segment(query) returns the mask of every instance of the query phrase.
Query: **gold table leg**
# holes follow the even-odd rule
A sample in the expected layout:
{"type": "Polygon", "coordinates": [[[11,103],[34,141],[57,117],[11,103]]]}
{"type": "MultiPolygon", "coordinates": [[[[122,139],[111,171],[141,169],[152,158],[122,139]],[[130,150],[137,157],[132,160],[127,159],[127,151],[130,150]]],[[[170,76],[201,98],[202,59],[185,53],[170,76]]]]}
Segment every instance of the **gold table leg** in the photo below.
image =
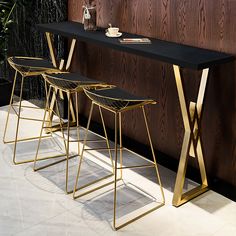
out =
{"type": "Polygon", "coordinates": [[[174,64],[174,71],[176,83],[181,109],[185,132],[183,142],[180,158],[174,191],[174,194],[172,202],[173,206],[178,207],[208,190],[208,185],[205,167],[203,154],[202,150],[200,132],[200,122],[201,120],[203,103],[205,92],[209,71],[209,68],[203,70],[199,90],[197,100],[197,102],[190,102],[189,109],[187,109],[186,101],[181,78],[180,67],[174,64]],[[202,181],[201,185],[183,194],[183,189],[185,178],[188,160],[189,155],[196,158],[198,162],[202,181]]]}
{"type": "MultiPolygon", "coordinates": [[[[52,62],[55,68],[56,66],[57,68],[57,63],[56,59],[55,52],[56,51],[52,41],[52,34],[48,32],[46,32],[46,37],[50,54],[52,62]]],[[[74,52],[76,44],[76,39],[72,39],[68,57],[65,68],[65,69],[67,72],[70,68],[74,52]]],[[[59,126],[53,127],[51,126],[51,122],[53,118],[53,112],[49,113],[47,118],[49,126],[47,130],[47,132],[60,130],[60,128],[59,126]]],[[[70,111],[72,116],[72,122],[76,123],[74,108],[72,102],[70,105],[70,111]]],[[[55,106],[55,97],[53,94],[50,105],[50,109],[53,110],[55,106]]],[[[65,61],[62,59],[58,65],[60,70],[63,71],[65,61]]],[[[59,93],[61,94],[61,98],[64,98],[62,91],[60,89],[59,93]]],[[[67,96],[68,98],[68,93],[67,96]]]]}

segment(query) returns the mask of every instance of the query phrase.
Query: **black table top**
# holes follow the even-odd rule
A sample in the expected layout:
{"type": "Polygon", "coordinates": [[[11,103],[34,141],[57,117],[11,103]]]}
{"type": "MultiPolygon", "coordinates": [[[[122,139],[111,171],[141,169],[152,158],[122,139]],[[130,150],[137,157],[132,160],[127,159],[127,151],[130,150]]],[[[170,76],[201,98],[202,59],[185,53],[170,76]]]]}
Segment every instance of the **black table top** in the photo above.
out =
{"type": "MultiPolygon", "coordinates": [[[[229,62],[234,60],[233,56],[225,53],[204,49],[189,46],[175,43],[152,38],[148,38],[153,42],[150,44],[121,44],[117,38],[110,38],[105,36],[105,30],[101,29],[96,31],[85,31],[82,24],[77,22],[69,22],[52,23],[46,24],[39,24],[38,29],[43,32],[48,32],[56,34],[70,38],[75,38],[81,41],[93,43],[102,45],[110,48],[135,54],[154,59],[168,63],[178,65],[182,67],[194,69],[202,69],[214,66],[214,65],[229,62]]],[[[123,33],[122,37],[129,38],[139,38],[145,36],[136,35],[127,33],[123,33]]]]}

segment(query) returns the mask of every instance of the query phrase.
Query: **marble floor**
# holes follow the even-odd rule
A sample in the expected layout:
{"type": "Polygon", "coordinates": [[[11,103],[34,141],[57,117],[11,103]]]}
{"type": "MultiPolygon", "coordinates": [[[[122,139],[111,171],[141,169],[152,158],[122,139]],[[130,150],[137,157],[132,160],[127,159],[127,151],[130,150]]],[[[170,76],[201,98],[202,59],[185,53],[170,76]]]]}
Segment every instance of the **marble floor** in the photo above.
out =
{"type": "MultiPolygon", "coordinates": [[[[129,225],[116,232],[112,230],[113,206],[113,198],[112,185],[75,200],[69,195],[64,194],[65,180],[65,161],[37,172],[32,172],[32,163],[17,166],[12,164],[13,144],[3,144],[3,135],[8,106],[0,108],[0,236],[16,235],[18,236],[41,235],[84,235],[88,236],[93,235],[126,235],[130,236],[134,235],[185,236],[232,236],[236,235],[236,203],[213,191],[209,191],[188,203],[178,208],[173,207],[171,203],[175,178],[175,173],[161,166],[160,170],[166,199],[166,205],[129,225]]],[[[152,169],[142,170],[124,170],[124,182],[119,183],[118,192],[118,217],[122,218],[134,211],[138,212],[141,207],[152,203],[155,199],[160,200],[159,186],[155,182],[155,174],[152,169]]],[[[102,177],[110,172],[110,165],[108,156],[106,152],[91,151],[86,153],[81,172],[80,184],[86,183],[98,177],[102,177]]],[[[63,152],[63,143],[58,137],[54,136],[43,140],[40,146],[40,155],[44,156],[63,152]]],[[[29,158],[34,158],[38,141],[30,141],[17,144],[17,160],[23,160],[29,158]]],[[[38,135],[41,126],[40,122],[30,121],[21,121],[20,137],[26,137],[30,135],[38,135]]],[[[126,150],[124,154],[124,165],[146,163],[143,159],[126,150]]],[[[69,188],[73,187],[78,164],[78,157],[70,160],[69,171],[69,188]]],[[[16,123],[14,113],[11,112],[9,128],[7,138],[12,140],[16,123]]],[[[197,184],[187,179],[184,188],[189,189],[197,184]]],[[[71,151],[76,154],[79,146],[75,143],[71,143],[71,151]]],[[[42,110],[35,110],[34,117],[42,117],[42,110]]],[[[25,116],[33,114],[25,107],[22,111],[25,116]]],[[[38,166],[51,163],[52,160],[38,162],[38,166]]],[[[103,142],[97,144],[93,143],[88,146],[102,147],[103,142]]],[[[95,134],[90,133],[90,139],[97,138],[95,134]]],[[[74,132],[70,135],[73,140],[74,132]]],[[[81,129],[82,136],[85,130],[81,129]]]]}

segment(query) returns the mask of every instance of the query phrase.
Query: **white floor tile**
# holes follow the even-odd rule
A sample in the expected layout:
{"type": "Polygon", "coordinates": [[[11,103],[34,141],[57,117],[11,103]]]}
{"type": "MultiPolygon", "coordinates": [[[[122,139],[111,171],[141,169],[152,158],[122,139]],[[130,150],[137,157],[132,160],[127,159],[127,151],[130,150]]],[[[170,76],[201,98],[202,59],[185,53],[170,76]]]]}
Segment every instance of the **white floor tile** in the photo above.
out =
{"type": "MultiPolygon", "coordinates": [[[[148,235],[169,236],[205,236],[236,235],[236,203],[212,191],[211,190],[177,209],[171,205],[176,174],[160,165],[160,169],[166,200],[166,205],[116,232],[112,230],[113,208],[113,184],[74,201],[71,195],[64,194],[65,184],[65,162],[58,164],[37,172],[32,172],[32,163],[17,166],[12,164],[12,158],[13,144],[3,144],[2,140],[7,112],[7,107],[0,107],[0,114],[0,236],[16,235],[21,236],[40,235],[89,235],[113,235],[144,236],[148,235]]],[[[117,194],[118,198],[118,217],[123,217],[126,213],[130,213],[135,210],[139,211],[141,206],[148,204],[155,198],[161,200],[159,187],[156,183],[156,176],[153,168],[146,171],[142,170],[136,171],[130,170],[124,171],[125,186],[120,180],[117,194]]],[[[82,185],[111,172],[110,161],[107,153],[93,152],[86,153],[82,167],[79,184],[82,185]]],[[[64,151],[62,143],[57,138],[43,140],[40,150],[41,156],[64,151]]],[[[34,158],[38,141],[36,140],[17,145],[17,159],[34,158]]],[[[40,129],[40,122],[23,122],[21,130],[22,137],[39,133],[40,129]]],[[[69,188],[73,189],[79,158],[70,159],[69,188]]],[[[125,150],[124,155],[124,165],[137,164],[147,162],[125,150]]],[[[10,113],[13,124],[9,126],[9,132],[8,137],[14,138],[14,113],[10,113]]],[[[183,189],[187,190],[197,185],[192,181],[187,180],[183,189]]],[[[72,153],[77,153],[77,146],[74,142],[71,146],[72,153]]],[[[42,110],[36,110],[37,117],[42,115],[42,110]]],[[[39,166],[52,161],[52,160],[37,163],[39,166]]],[[[24,109],[25,114],[32,114],[24,109]]],[[[71,132],[72,139],[75,133],[71,132]]],[[[89,135],[94,138],[93,134],[89,135]]]]}

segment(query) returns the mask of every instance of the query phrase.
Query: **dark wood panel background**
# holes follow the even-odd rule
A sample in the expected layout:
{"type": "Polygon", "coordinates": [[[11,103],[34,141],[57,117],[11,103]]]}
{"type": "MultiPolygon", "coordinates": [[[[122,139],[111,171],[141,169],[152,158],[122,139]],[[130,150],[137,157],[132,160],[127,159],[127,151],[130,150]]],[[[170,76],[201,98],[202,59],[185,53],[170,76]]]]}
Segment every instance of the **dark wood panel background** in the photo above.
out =
{"type": "MultiPolygon", "coordinates": [[[[232,0],[97,0],[98,25],[106,27],[109,22],[124,31],[186,44],[230,53],[236,56],[236,1],[232,0]]],[[[183,136],[183,126],[172,67],[170,65],[125,53],[119,52],[89,44],[82,43],[78,46],[73,69],[78,69],[88,76],[112,83],[130,91],[135,94],[152,97],[158,101],[158,105],[148,107],[148,114],[155,148],[177,159],[179,158],[183,136]]],[[[206,93],[204,113],[202,123],[202,138],[207,170],[208,174],[226,181],[236,186],[236,97],[236,79],[235,75],[236,63],[225,64],[211,70],[209,81],[206,93]]],[[[143,134],[143,125],[138,112],[131,112],[124,117],[124,134],[138,141],[146,143],[146,138],[143,134]]],[[[199,71],[183,70],[184,81],[189,101],[193,100],[197,92],[200,75],[199,71]]],[[[83,0],[68,0],[69,19],[81,22],[83,0]]],[[[108,122],[110,127],[114,126],[110,116],[108,122]]],[[[86,112],[86,108],[82,108],[82,112],[86,112]]]]}

